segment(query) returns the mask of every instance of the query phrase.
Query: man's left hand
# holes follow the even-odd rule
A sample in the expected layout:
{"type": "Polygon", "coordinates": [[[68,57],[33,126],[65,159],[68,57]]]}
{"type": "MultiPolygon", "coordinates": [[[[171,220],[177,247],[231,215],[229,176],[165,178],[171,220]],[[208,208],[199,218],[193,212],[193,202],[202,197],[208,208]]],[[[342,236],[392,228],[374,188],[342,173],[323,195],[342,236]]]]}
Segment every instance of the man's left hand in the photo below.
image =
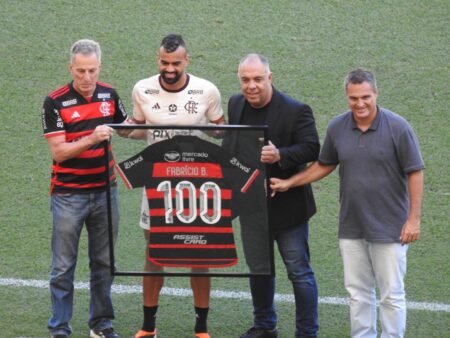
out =
{"type": "Polygon", "coordinates": [[[415,222],[411,221],[410,222],[409,218],[403,226],[400,237],[400,240],[402,244],[408,244],[418,240],[420,236],[420,221],[415,222]]]}
{"type": "Polygon", "coordinates": [[[270,141],[269,140],[269,144],[265,146],[263,146],[261,153],[261,162],[264,163],[268,163],[272,164],[277,162],[281,159],[280,154],[278,148],[270,141]]]}

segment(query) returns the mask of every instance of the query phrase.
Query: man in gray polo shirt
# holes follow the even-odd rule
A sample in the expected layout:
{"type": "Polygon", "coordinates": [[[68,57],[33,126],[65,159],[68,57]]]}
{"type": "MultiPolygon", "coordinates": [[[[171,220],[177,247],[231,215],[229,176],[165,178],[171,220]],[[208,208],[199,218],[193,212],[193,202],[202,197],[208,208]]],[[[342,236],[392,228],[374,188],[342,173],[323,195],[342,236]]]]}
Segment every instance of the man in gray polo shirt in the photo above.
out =
{"type": "Polygon", "coordinates": [[[420,220],[423,190],[423,172],[424,166],[416,136],[407,121],[398,115],[376,105],[378,92],[374,76],[371,71],[359,68],[350,72],[345,79],[345,88],[349,111],[334,118],[328,126],[325,141],[318,160],[305,170],[285,180],[271,178],[272,195],[279,191],[285,191],[292,187],[314,182],[328,175],[339,165],[340,188],[339,242],[344,268],[345,286],[350,295],[351,337],[377,337],[377,317],[375,285],[379,287],[380,294],[380,319],[382,331],[381,337],[404,337],[406,322],[406,310],[404,286],[404,278],[406,271],[406,255],[409,243],[416,241],[420,234],[420,220]]]}

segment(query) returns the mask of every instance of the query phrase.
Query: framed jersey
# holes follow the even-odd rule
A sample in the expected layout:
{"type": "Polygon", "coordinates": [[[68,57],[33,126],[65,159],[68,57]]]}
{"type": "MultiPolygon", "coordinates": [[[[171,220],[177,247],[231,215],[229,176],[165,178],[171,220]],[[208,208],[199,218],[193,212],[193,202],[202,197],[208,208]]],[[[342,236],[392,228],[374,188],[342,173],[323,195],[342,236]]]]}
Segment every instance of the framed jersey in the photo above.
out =
{"type": "MultiPolygon", "coordinates": [[[[133,133],[142,135],[143,140],[148,140],[148,134],[168,135],[165,139],[154,143],[118,138],[111,141],[122,143],[114,147],[119,149],[115,154],[117,164],[116,169],[119,175],[120,205],[120,228],[117,242],[109,247],[115,275],[174,275],[178,276],[195,275],[247,277],[253,275],[273,275],[273,250],[269,235],[267,208],[269,201],[267,194],[266,168],[258,160],[260,149],[267,140],[267,128],[263,126],[188,126],[110,125],[117,129],[132,129],[133,133]],[[253,141],[255,149],[253,155],[247,158],[238,157],[233,145],[237,138],[253,141]],[[243,229],[249,222],[242,221],[249,218],[255,219],[256,227],[252,225],[251,230],[243,229]],[[144,269],[143,260],[148,260],[152,269],[144,269]]],[[[105,158],[105,164],[110,162],[110,158],[105,158]]],[[[111,244],[112,229],[109,238],[111,244]]]]}

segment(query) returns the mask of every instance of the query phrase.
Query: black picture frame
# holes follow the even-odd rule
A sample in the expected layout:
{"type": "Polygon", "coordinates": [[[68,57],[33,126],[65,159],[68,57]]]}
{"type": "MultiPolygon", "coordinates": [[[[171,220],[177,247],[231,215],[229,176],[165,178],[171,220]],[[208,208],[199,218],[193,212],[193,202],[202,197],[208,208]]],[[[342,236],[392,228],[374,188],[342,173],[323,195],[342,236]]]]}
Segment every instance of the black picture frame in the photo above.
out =
{"type": "MultiPolygon", "coordinates": [[[[110,158],[108,150],[110,146],[111,140],[103,142],[104,152],[105,178],[107,182],[107,192],[106,196],[107,200],[108,224],[108,236],[111,270],[111,274],[115,276],[192,276],[215,277],[237,277],[264,276],[275,276],[274,262],[273,243],[269,230],[267,238],[268,258],[267,267],[266,271],[252,272],[250,268],[248,272],[217,272],[218,269],[214,269],[203,272],[187,271],[172,271],[172,268],[166,269],[162,272],[135,271],[123,270],[116,266],[116,257],[115,248],[113,244],[112,210],[111,203],[111,186],[109,178],[111,174],[110,169],[110,163],[113,159],[110,158]]],[[[130,129],[159,130],[171,131],[176,130],[209,132],[215,134],[218,142],[226,142],[220,139],[229,137],[228,143],[231,149],[237,147],[237,137],[231,136],[235,134],[239,135],[243,133],[260,132],[262,136],[261,145],[268,144],[268,127],[265,125],[258,126],[238,125],[186,125],[182,126],[174,125],[162,125],[154,126],[143,124],[131,124],[127,125],[121,124],[109,124],[109,126],[116,130],[130,129]]],[[[268,207],[270,199],[267,193],[260,197],[266,202],[266,210],[261,210],[261,212],[266,214],[266,218],[268,223],[268,207]]],[[[268,183],[267,172],[267,166],[262,166],[265,168],[264,173],[264,183],[266,186],[265,191],[267,192],[268,183]]],[[[269,228],[267,223],[264,227],[269,228]]]]}

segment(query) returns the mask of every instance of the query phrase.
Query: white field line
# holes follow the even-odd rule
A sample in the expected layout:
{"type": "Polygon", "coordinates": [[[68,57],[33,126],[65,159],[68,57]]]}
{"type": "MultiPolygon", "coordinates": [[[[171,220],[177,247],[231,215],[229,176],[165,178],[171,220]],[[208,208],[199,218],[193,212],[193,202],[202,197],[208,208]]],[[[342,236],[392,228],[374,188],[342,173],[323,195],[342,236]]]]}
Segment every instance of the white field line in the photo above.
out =
{"type": "MultiPolygon", "coordinates": [[[[4,278],[0,278],[0,286],[25,287],[44,288],[48,288],[48,281],[42,280],[4,278]]],[[[407,309],[418,310],[437,311],[450,313],[450,304],[435,303],[415,302],[407,301],[407,309]]],[[[250,292],[234,291],[211,290],[211,296],[215,298],[242,299],[251,299],[250,292]]],[[[134,294],[142,292],[142,287],[134,285],[113,284],[113,293],[122,294],[134,294]]],[[[182,297],[189,297],[193,294],[190,289],[174,288],[170,288],[164,287],[160,293],[164,295],[182,297]]],[[[319,297],[319,304],[342,305],[349,305],[349,299],[340,297],[319,297]]],[[[294,303],[294,296],[291,294],[276,294],[274,299],[278,302],[283,302],[294,303]]],[[[75,282],[75,288],[81,290],[88,290],[89,284],[85,282],[75,282]]]]}

